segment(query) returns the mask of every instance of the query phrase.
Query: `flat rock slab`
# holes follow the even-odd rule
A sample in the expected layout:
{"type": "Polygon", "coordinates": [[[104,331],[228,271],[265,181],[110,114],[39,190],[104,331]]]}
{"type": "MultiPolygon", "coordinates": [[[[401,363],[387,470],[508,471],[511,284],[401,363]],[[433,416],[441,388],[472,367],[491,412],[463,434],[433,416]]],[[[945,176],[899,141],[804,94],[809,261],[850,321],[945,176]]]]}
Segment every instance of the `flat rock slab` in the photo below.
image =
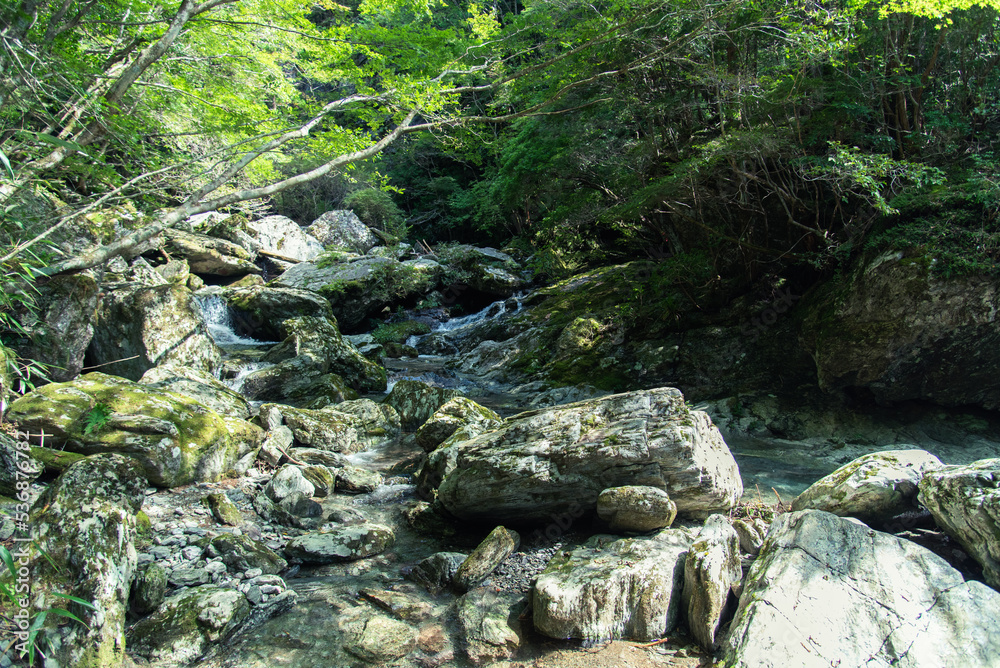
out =
{"type": "Polygon", "coordinates": [[[498,429],[469,440],[458,440],[461,430],[431,454],[421,478],[432,479],[440,475],[439,500],[450,513],[464,520],[503,522],[551,522],[551,518],[567,512],[594,512],[600,492],[609,487],[641,485],[665,489],[681,515],[700,518],[732,508],[744,491],[736,462],[719,432],[705,413],[687,408],[680,392],[670,387],[616,395],[520,414],[498,429]]]}
{"type": "Polygon", "coordinates": [[[318,532],[308,533],[294,538],[287,543],[284,549],[286,555],[292,562],[317,563],[328,563],[352,561],[381,553],[394,543],[395,537],[391,529],[381,525],[369,524],[338,527],[328,532],[318,532]]]}
{"type": "Polygon", "coordinates": [[[780,515],[772,525],[762,551],[748,575],[738,610],[723,648],[726,666],[750,668],[857,666],[901,667],[996,666],[1000,651],[999,594],[980,582],[967,582],[941,558],[918,545],[825,512],[811,510],[780,515]]]}

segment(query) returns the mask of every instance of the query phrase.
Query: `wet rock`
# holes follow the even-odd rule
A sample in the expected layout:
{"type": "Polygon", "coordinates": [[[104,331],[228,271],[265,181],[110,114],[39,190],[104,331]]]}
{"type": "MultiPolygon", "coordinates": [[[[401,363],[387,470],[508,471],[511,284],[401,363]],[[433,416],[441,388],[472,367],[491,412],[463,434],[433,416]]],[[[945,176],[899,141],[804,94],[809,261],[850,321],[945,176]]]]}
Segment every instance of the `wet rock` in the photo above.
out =
{"type": "Polygon", "coordinates": [[[109,292],[101,304],[95,319],[94,333],[88,352],[88,358],[94,364],[102,364],[103,372],[137,381],[149,369],[169,362],[215,375],[221,366],[220,351],[209,335],[200,310],[191,292],[185,288],[171,285],[153,287],[131,286],[109,292]]]}
{"type": "Polygon", "coordinates": [[[919,501],[930,511],[938,525],[963,546],[968,553],[982,566],[985,581],[996,589],[1000,590],[1000,459],[979,460],[967,466],[949,466],[928,472],[919,484],[919,501]]]}
{"type": "Polygon", "coordinates": [[[278,328],[283,341],[272,348],[264,357],[264,361],[280,364],[303,356],[321,374],[332,373],[341,376],[349,386],[359,391],[380,392],[386,389],[386,374],[385,369],[362,356],[352,344],[341,336],[336,321],[330,318],[305,316],[282,321],[278,328]]]}
{"type": "Polygon", "coordinates": [[[350,210],[333,210],[324,213],[310,224],[307,229],[307,233],[319,240],[323,246],[347,251],[363,255],[379,243],[378,237],[350,210]]]}
{"type": "Polygon", "coordinates": [[[282,405],[265,404],[261,410],[273,407],[279,411],[288,427],[292,430],[296,443],[318,449],[351,454],[390,442],[399,436],[400,430],[398,417],[390,407],[378,404],[366,399],[339,403],[319,410],[298,409],[282,405]]]}
{"type": "Polygon", "coordinates": [[[288,565],[284,559],[261,542],[244,535],[222,534],[202,541],[205,546],[205,555],[211,559],[219,558],[231,574],[244,573],[253,569],[259,569],[262,574],[276,574],[286,569],[288,565]]]}
{"type": "Polygon", "coordinates": [[[676,506],[664,490],[655,487],[635,486],[625,486],[606,489],[601,492],[597,500],[596,510],[599,517],[608,523],[612,531],[636,531],[643,532],[668,527],[673,523],[677,513],[676,506]]]}
{"type": "Polygon", "coordinates": [[[221,239],[175,229],[168,229],[161,233],[164,240],[164,247],[171,255],[186,259],[192,273],[222,276],[241,276],[247,274],[256,274],[262,272],[253,262],[255,256],[237,244],[221,239]]]}
{"type": "Polygon", "coordinates": [[[308,355],[300,355],[277,364],[252,371],[241,378],[241,390],[245,396],[253,400],[267,399],[289,405],[310,409],[317,409],[360,397],[358,393],[349,386],[343,377],[332,373],[322,373],[326,365],[316,357],[308,355]]]}
{"type": "Polygon", "coordinates": [[[384,401],[386,405],[392,406],[400,416],[403,428],[409,430],[416,429],[429,419],[440,408],[446,403],[459,395],[458,391],[438,387],[434,387],[420,381],[408,380],[403,380],[396,383],[391,391],[384,401]]]}
{"type": "Polygon", "coordinates": [[[455,536],[458,532],[453,520],[441,506],[437,503],[418,502],[411,508],[404,512],[407,522],[411,528],[421,533],[425,533],[434,536],[455,536]]]}
{"type": "Polygon", "coordinates": [[[342,454],[313,448],[296,447],[289,450],[290,456],[297,460],[309,465],[323,466],[330,468],[337,468],[347,466],[347,459],[342,454]]]}
{"type": "Polygon", "coordinates": [[[295,493],[299,493],[307,497],[313,497],[315,490],[314,486],[305,477],[299,467],[292,465],[284,465],[272,478],[265,487],[264,491],[274,502],[279,502],[295,493]]]}
{"type": "Polygon", "coordinates": [[[0,495],[15,498],[18,491],[16,486],[19,481],[31,482],[38,478],[44,469],[44,463],[32,455],[28,442],[18,441],[4,433],[0,431],[0,495]]]}
{"type": "Polygon", "coordinates": [[[314,489],[313,496],[322,498],[328,496],[334,492],[336,480],[335,473],[325,466],[305,466],[300,469],[304,478],[313,485],[314,489]]]}
{"type": "Polygon", "coordinates": [[[72,465],[36,501],[29,520],[35,541],[29,546],[30,563],[31,605],[38,609],[66,606],[65,599],[57,597],[56,593],[71,595],[93,603],[94,610],[77,610],[86,625],[76,624],[56,626],[56,617],[46,627],[53,644],[49,659],[54,665],[117,667],[125,663],[125,624],[129,590],[137,567],[137,556],[134,545],[136,534],[136,514],[141,508],[147,483],[137,462],[124,456],[111,454],[91,457],[72,465]]]}
{"type": "Polygon", "coordinates": [[[282,459],[289,451],[294,440],[294,436],[291,430],[287,427],[283,425],[277,425],[268,431],[265,438],[258,455],[259,459],[271,466],[276,467],[282,459]]]}
{"type": "Polygon", "coordinates": [[[181,258],[176,260],[172,260],[163,265],[156,267],[156,271],[169,283],[179,285],[186,286],[191,275],[188,263],[181,258]]]}
{"type": "Polygon", "coordinates": [[[424,559],[415,566],[408,574],[408,578],[422,585],[433,592],[444,590],[450,587],[459,568],[469,555],[453,552],[438,552],[424,559]]]}
{"type": "Polygon", "coordinates": [[[315,258],[323,251],[323,243],[302,229],[299,225],[289,218],[278,215],[273,215],[254,220],[246,223],[247,227],[256,233],[256,242],[260,245],[260,249],[299,261],[307,261],[315,258]]]}
{"type": "Polygon", "coordinates": [[[1000,594],[977,582],[964,582],[960,573],[934,554],[916,544],[821,511],[808,510],[780,515],[773,523],[764,546],[747,577],[738,610],[723,645],[723,662],[736,667],[828,666],[838,661],[845,666],[877,665],[909,667],[924,666],[992,666],[1000,652],[1000,637],[993,612],[1000,603],[1000,594]]]}
{"type": "Polygon", "coordinates": [[[503,419],[496,413],[465,397],[454,397],[438,408],[416,432],[416,442],[427,452],[431,452],[460,428],[465,428],[470,438],[501,426],[503,419]]]}
{"type": "Polygon", "coordinates": [[[348,465],[336,470],[336,492],[351,494],[362,494],[374,491],[383,481],[383,477],[379,472],[348,465]]]}
{"type": "Polygon", "coordinates": [[[611,536],[595,536],[575,550],[558,552],[536,581],[532,602],[535,629],[543,634],[558,639],[571,638],[602,641],[625,638],[640,641],[656,640],[674,628],[680,614],[685,562],[694,535],[683,529],[667,529],[654,536],[614,540],[611,536]]]}
{"type": "Polygon", "coordinates": [[[396,538],[390,528],[376,524],[361,525],[338,527],[327,532],[315,532],[302,535],[292,539],[287,543],[284,549],[286,556],[294,563],[328,563],[353,561],[380,553],[392,546],[396,538]]]}
{"type": "Polygon", "coordinates": [[[152,388],[166,392],[173,392],[194,400],[224,416],[247,420],[251,413],[249,404],[244,397],[227,386],[205,371],[191,368],[174,363],[169,363],[147,370],[138,381],[152,388]]]}
{"type": "Polygon", "coordinates": [[[133,613],[142,616],[148,615],[159,607],[164,600],[168,582],[166,573],[162,566],[155,564],[149,564],[137,572],[131,590],[130,605],[133,613]]]}
{"type": "Polygon", "coordinates": [[[458,621],[464,647],[469,660],[477,666],[508,659],[514,656],[522,643],[520,615],[527,605],[527,601],[522,594],[513,592],[497,593],[484,588],[472,591],[461,597],[457,602],[458,621]]]}
{"type": "Polygon", "coordinates": [[[860,457],[813,484],[792,502],[792,511],[809,509],[822,510],[840,516],[856,517],[867,523],[884,522],[899,514],[914,509],[917,495],[917,485],[926,472],[939,468],[943,465],[938,458],[924,450],[892,450],[873,453],[860,457]]]}
{"type": "Polygon", "coordinates": [[[432,611],[431,605],[399,591],[366,588],[359,590],[359,598],[367,601],[376,607],[390,614],[398,619],[412,623],[417,623],[430,617],[432,611]]]}
{"type": "Polygon", "coordinates": [[[250,604],[242,593],[212,585],[205,585],[179,592],[167,598],[156,612],[138,622],[131,630],[129,636],[129,651],[162,665],[181,666],[190,664],[206,653],[212,644],[227,639],[250,617],[250,604]]]}
{"type": "Polygon", "coordinates": [[[383,664],[407,655],[416,647],[417,630],[408,624],[367,608],[357,608],[341,613],[338,623],[343,640],[343,648],[351,654],[370,663],[383,664]]]}
{"type": "Polygon", "coordinates": [[[738,536],[725,517],[720,515],[712,515],[705,523],[691,547],[685,563],[684,578],[683,603],[689,630],[697,642],[708,651],[713,652],[717,648],[716,635],[726,610],[731,592],[742,576],[742,571],[738,536]]]}
{"type": "Polygon", "coordinates": [[[241,513],[235,504],[222,492],[217,492],[208,495],[204,498],[204,502],[211,512],[213,516],[219,523],[231,526],[237,526],[241,524],[243,520],[241,513]]]}
{"type": "Polygon", "coordinates": [[[640,485],[668,489],[680,515],[699,518],[732,508],[743,493],[737,465],[723,439],[706,414],[688,409],[679,391],[668,387],[605,397],[566,406],[527,412],[508,420],[503,427],[470,440],[456,441],[457,432],[429,456],[421,475],[423,490],[439,478],[438,499],[450,513],[463,520],[546,523],[556,514],[593,512],[602,489],[626,485],[640,485]]]}
{"type": "Polygon", "coordinates": [[[150,482],[158,486],[173,487],[200,481],[216,481],[232,471],[240,459],[255,450],[261,443],[263,431],[246,421],[221,416],[192,399],[177,394],[158,391],[144,385],[101,373],[91,373],[71,382],[46,385],[22,397],[11,405],[8,418],[35,433],[45,430],[47,445],[64,445],[67,450],[89,455],[106,452],[120,452],[138,460],[150,482]]]}
{"type": "Polygon", "coordinates": [[[460,566],[453,579],[453,584],[458,591],[468,591],[484,580],[488,576],[509,556],[516,551],[520,543],[520,537],[517,532],[509,530],[502,526],[498,526],[479,544],[460,566]]]}

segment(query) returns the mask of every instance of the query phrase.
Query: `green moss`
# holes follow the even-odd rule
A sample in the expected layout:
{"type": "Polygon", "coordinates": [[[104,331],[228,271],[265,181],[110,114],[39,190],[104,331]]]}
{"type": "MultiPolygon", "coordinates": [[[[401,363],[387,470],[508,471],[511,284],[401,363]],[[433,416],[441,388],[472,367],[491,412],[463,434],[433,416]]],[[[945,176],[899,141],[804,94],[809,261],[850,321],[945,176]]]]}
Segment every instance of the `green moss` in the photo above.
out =
{"type": "Polygon", "coordinates": [[[74,463],[85,458],[85,455],[42,447],[32,447],[30,451],[32,456],[43,463],[46,471],[60,473],[74,463]]]}
{"type": "Polygon", "coordinates": [[[373,338],[379,343],[384,344],[392,342],[402,344],[411,336],[416,335],[422,335],[430,333],[430,327],[425,323],[414,321],[403,322],[379,325],[372,333],[373,338]]]}

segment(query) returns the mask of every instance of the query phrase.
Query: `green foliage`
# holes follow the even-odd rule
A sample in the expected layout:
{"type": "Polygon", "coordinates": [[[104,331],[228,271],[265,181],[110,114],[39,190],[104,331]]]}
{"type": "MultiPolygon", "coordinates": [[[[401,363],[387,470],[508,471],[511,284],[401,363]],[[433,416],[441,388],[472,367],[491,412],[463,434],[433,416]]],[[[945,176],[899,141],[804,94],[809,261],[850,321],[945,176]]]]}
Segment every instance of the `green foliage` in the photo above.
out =
{"type": "Polygon", "coordinates": [[[378,342],[382,344],[392,342],[401,344],[406,342],[409,337],[415,335],[422,335],[430,333],[430,327],[425,323],[414,321],[404,321],[406,322],[388,323],[380,323],[372,333],[373,338],[378,342]]]}
{"type": "Polygon", "coordinates": [[[101,403],[96,403],[83,417],[84,425],[83,434],[90,435],[102,429],[109,421],[114,411],[108,405],[101,403]]]}
{"type": "MultiPolygon", "coordinates": [[[[0,619],[9,632],[10,639],[6,647],[0,648],[0,652],[10,655],[18,640],[13,631],[19,627],[13,615],[19,610],[28,606],[29,600],[27,593],[22,593],[18,586],[18,567],[10,551],[4,546],[0,545],[0,560],[4,565],[6,573],[0,573],[0,619]]],[[[49,615],[64,617],[82,625],[87,626],[80,618],[64,608],[53,607],[32,613],[27,631],[28,637],[24,645],[27,649],[28,665],[34,666],[36,654],[41,654],[41,648],[46,644],[45,637],[46,632],[44,625],[49,615]]],[[[55,592],[56,596],[78,604],[89,609],[95,609],[92,603],[63,593],[55,592]]],[[[50,557],[35,544],[35,549],[55,567],[50,557]]]]}
{"type": "Polygon", "coordinates": [[[351,210],[369,227],[383,232],[392,240],[397,242],[406,238],[408,231],[402,212],[394,202],[387,192],[377,189],[367,189],[351,192],[343,201],[343,207],[351,210]]]}

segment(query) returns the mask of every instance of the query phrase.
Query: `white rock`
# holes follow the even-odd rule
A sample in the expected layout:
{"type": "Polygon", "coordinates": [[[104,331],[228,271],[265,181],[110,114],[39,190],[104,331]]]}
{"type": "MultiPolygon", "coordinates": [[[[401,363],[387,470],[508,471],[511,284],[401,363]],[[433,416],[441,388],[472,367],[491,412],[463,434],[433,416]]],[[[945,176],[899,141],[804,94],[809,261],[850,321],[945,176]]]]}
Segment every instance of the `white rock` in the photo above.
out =
{"type": "Polygon", "coordinates": [[[716,634],[726,609],[730,592],[742,577],[738,535],[723,515],[713,515],[707,521],[689,551],[685,565],[685,580],[683,594],[684,608],[687,614],[688,628],[698,643],[711,652],[717,647],[716,634]]]}
{"type": "Polygon", "coordinates": [[[323,244],[314,237],[303,230],[299,225],[289,218],[278,215],[272,215],[247,223],[248,227],[257,232],[257,240],[261,245],[262,249],[301,261],[309,261],[318,256],[323,250],[323,244]]]}

